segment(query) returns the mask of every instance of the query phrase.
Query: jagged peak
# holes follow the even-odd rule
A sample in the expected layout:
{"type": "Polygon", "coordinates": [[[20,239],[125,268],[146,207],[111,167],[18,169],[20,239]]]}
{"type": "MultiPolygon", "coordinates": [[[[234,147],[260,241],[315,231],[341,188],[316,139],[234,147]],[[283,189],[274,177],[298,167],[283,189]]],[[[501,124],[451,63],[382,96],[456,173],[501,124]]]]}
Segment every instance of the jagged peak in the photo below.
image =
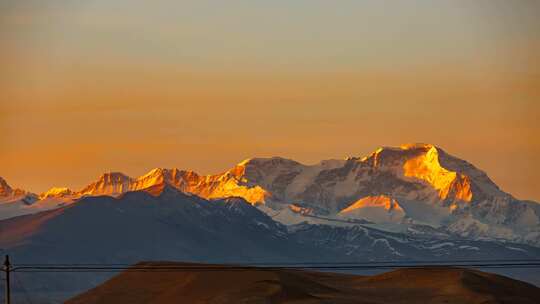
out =
{"type": "Polygon", "coordinates": [[[295,160],[278,156],[272,157],[260,157],[250,158],[246,159],[239,163],[235,166],[236,170],[235,169],[229,170],[236,172],[239,170],[236,168],[244,168],[249,165],[257,167],[265,166],[270,165],[274,166],[291,167],[335,167],[344,165],[348,161],[356,158],[352,157],[348,157],[340,159],[326,159],[322,160],[317,163],[313,164],[304,164],[295,160]]]}
{"type": "Polygon", "coordinates": [[[163,168],[159,167],[158,167],[156,168],[155,168],[151,170],[146,174],[144,175],[147,175],[162,174],[169,171],[170,169],[163,168]]]}
{"type": "Polygon", "coordinates": [[[430,184],[437,191],[440,198],[445,199],[450,196],[463,201],[471,201],[473,196],[469,177],[462,172],[443,166],[441,159],[450,157],[443,150],[432,144],[418,143],[404,144],[399,147],[382,147],[377,149],[370,155],[361,159],[360,161],[378,170],[389,171],[401,178],[418,180],[430,184]]]}
{"type": "Polygon", "coordinates": [[[399,146],[400,147],[388,146],[382,146],[378,148],[367,156],[360,158],[364,160],[382,153],[394,152],[399,154],[407,151],[411,151],[426,152],[430,150],[438,150],[436,151],[442,150],[434,144],[424,143],[406,143],[399,146]]]}
{"type": "Polygon", "coordinates": [[[141,180],[147,178],[147,177],[164,176],[169,175],[173,176],[178,175],[198,175],[195,171],[191,170],[181,170],[177,168],[163,168],[159,167],[151,170],[147,173],[138,177],[137,180],[141,180]]]}
{"type": "Polygon", "coordinates": [[[133,182],[132,188],[137,189],[144,189],[152,187],[170,182],[171,177],[174,177],[177,171],[174,169],[155,168],[147,173],[139,177],[135,180],[133,182]]]}
{"type": "Polygon", "coordinates": [[[0,178],[0,197],[5,197],[10,196],[13,194],[13,190],[6,180],[1,177],[0,178]]]}
{"type": "Polygon", "coordinates": [[[237,166],[246,166],[250,164],[257,165],[269,163],[277,164],[281,163],[284,164],[301,164],[296,161],[291,159],[290,159],[278,156],[275,156],[271,157],[259,157],[249,158],[244,160],[237,164],[237,166]]]}
{"type": "MultiPolygon", "coordinates": [[[[484,173],[465,162],[448,154],[433,144],[419,143],[409,143],[394,147],[382,146],[364,158],[351,157],[344,160],[330,159],[311,165],[306,165],[280,156],[247,158],[229,170],[219,174],[199,176],[196,172],[158,167],[139,177],[132,178],[118,171],[113,171],[102,174],[99,179],[72,195],[116,195],[130,191],[143,189],[162,182],[168,183],[183,191],[196,193],[205,197],[240,195],[247,197],[248,202],[256,203],[272,195],[270,189],[277,178],[298,175],[299,190],[314,178],[309,174],[344,167],[339,173],[359,168],[368,169],[367,174],[390,173],[407,182],[424,183],[437,190],[441,199],[456,198],[466,201],[472,201],[472,192],[483,194],[489,192],[499,195],[499,189],[484,173]]],[[[56,195],[71,195],[72,191],[68,189],[54,188],[39,196],[56,195]]],[[[4,179],[0,177],[0,187],[10,187],[4,179]]],[[[291,192],[291,188],[283,190],[291,192]]]]}
{"type": "Polygon", "coordinates": [[[438,157],[439,152],[443,150],[432,144],[420,143],[406,143],[408,144],[403,144],[398,147],[388,146],[383,146],[376,149],[375,151],[368,155],[360,158],[351,158],[358,160],[358,159],[362,162],[366,162],[371,160],[375,160],[374,165],[380,164],[381,158],[390,158],[392,159],[397,158],[406,159],[415,157],[419,155],[424,154],[430,153],[433,155],[438,157]]]}
{"type": "Polygon", "coordinates": [[[4,178],[0,177],[0,189],[12,189],[11,187],[4,178]]]}
{"type": "Polygon", "coordinates": [[[70,189],[66,187],[53,187],[47,191],[42,193],[39,195],[39,199],[43,199],[51,197],[62,197],[72,195],[75,193],[70,189]]]}
{"type": "Polygon", "coordinates": [[[173,172],[179,170],[175,168],[173,169],[169,169],[158,167],[151,170],[147,173],[137,178],[137,180],[145,179],[145,178],[149,177],[158,176],[162,176],[168,174],[169,172],[173,172]]]}
{"type": "Polygon", "coordinates": [[[121,172],[106,172],[101,175],[96,181],[88,185],[81,190],[77,192],[77,195],[84,195],[107,194],[116,194],[124,192],[133,181],[133,179],[121,172]]]}
{"type": "Polygon", "coordinates": [[[132,178],[127,175],[121,172],[115,171],[110,171],[112,172],[107,172],[102,174],[98,179],[99,180],[129,180],[132,178]]]}
{"type": "Polygon", "coordinates": [[[298,166],[305,166],[300,163],[293,160],[277,156],[265,158],[263,157],[249,158],[239,163],[234,167],[229,170],[222,175],[224,177],[228,176],[232,176],[237,179],[242,179],[245,175],[255,171],[268,169],[273,171],[286,169],[298,166]]]}
{"type": "Polygon", "coordinates": [[[183,181],[190,181],[199,180],[200,176],[196,172],[189,170],[180,170],[176,168],[169,169],[163,168],[155,168],[146,174],[139,177],[132,182],[137,185],[134,187],[141,189],[149,186],[154,184],[163,182],[172,184],[176,186],[183,181]]]}
{"type": "Polygon", "coordinates": [[[437,149],[437,147],[435,145],[427,143],[407,143],[405,144],[401,144],[399,148],[402,150],[424,149],[433,149],[433,148],[437,149]]]}
{"type": "Polygon", "coordinates": [[[253,160],[255,158],[248,158],[246,159],[245,159],[237,164],[237,166],[245,166],[253,160]]]}
{"type": "Polygon", "coordinates": [[[28,192],[24,190],[17,188],[13,188],[8,184],[6,180],[1,177],[0,178],[0,197],[14,197],[24,195],[35,195],[33,194],[28,192]]]}

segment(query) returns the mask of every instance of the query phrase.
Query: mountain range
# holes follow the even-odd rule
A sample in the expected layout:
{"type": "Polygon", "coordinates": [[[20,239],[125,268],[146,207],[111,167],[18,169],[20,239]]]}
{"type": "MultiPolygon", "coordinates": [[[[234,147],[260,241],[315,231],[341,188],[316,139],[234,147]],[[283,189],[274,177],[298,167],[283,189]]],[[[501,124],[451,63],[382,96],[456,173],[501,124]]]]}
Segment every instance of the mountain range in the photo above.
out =
{"type": "MultiPolygon", "coordinates": [[[[366,262],[376,263],[421,261],[427,263],[478,260],[476,261],[527,260],[540,258],[540,248],[516,243],[473,240],[435,233],[410,235],[376,229],[367,224],[353,224],[333,225],[304,222],[286,225],[276,221],[266,213],[241,198],[207,199],[185,193],[163,182],[140,191],[132,191],[116,196],[89,196],[61,207],[37,213],[14,217],[0,221],[0,248],[11,256],[14,265],[129,265],[142,261],[177,261],[252,265],[263,264],[278,265],[294,263],[325,264],[336,264],[366,262]]],[[[57,303],[104,282],[116,272],[83,273],[29,272],[15,273],[18,282],[13,287],[13,294],[21,298],[31,293],[31,300],[40,303],[57,303]]],[[[522,269],[493,269],[499,273],[540,285],[540,279],[534,270],[522,269]]]]}
{"type": "Polygon", "coordinates": [[[326,160],[314,165],[305,165],[295,161],[279,157],[246,159],[223,173],[211,175],[200,175],[192,171],[157,168],[137,178],[133,178],[119,172],[105,173],[95,181],[77,191],[62,187],[56,187],[38,195],[19,189],[12,189],[4,180],[0,178],[0,219],[52,209],[76,202],[84,197],[105,195],[115,197],[127,192],[145,190],[157,185],[166,184],[182,192],[208,199],[240,197],[285,225],[307,222],[342,226],[360,223],[382,230],[410,234],[424,233],[431,231],[477,240],[499,240],[540,246],[540,204],[534,202],[519,200],[499,188],[484,172],[467,162],[450,155],[440,148],[430,144],[409,144],[398,147],[382,147],[366,157],[352,157],[341,160],[326,160]]]}
{"type": "MultiPolygon", "coordinates": [[[[247,159],[221,174],[200,175],[192,171],[159,168],[135,179],[119,172],[106,173],[82,189],[54,188],[40,195],[13,188],[4,180],[0,178],[0,250],[11,255],[15,264],[83,264],[126,265],[144,261],[181,261],[185,262],[253,264],[262,263],[345,263],[403,261],[447,262],[469,260],[528,260],[540,258],[540,204],[519,200],[501,190],[484,172],[432,145],[416,144],[392,148],[381,148],[366,157],[323,161],[314,165],[306,165],[280,157],[247,159]]],[[[17,277],[27,288],[14,287],[14,294],[31,292],[34,300],[46,303],[61,302],[110,278],[115,273],[18,273],[17,277]]],[[[540,285],[540,279],[535,269],[494,269],[499,273],[540,285]]]]}

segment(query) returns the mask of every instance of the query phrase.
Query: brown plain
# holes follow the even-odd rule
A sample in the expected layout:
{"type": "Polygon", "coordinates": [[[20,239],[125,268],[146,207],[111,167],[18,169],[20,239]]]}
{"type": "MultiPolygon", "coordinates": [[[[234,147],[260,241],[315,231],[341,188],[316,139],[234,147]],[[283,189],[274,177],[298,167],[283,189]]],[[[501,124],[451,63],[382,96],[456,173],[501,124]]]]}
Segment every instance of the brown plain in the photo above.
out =
{"type": "MultiPolygon", "coordinates": [[[[284,269],[270,269],[251,268],[242,270],[200,270],[190,269],[171,272],[123,272],[101,285],[65,302],[69,304],[126,303],[134,304],[143,303],[251,303],[334,303],[338,304],[359,303],[373,304],[384,303],[515,303],[525,304],[540,303],[540,288],[526,283],[497,275],[463,268],[406,268],[372,276],[363,276],[284,269]]],[[[138,267],[150,267],[168,265],[189,267],[197,264],[165,263],[139,263],[138,267]]]]}

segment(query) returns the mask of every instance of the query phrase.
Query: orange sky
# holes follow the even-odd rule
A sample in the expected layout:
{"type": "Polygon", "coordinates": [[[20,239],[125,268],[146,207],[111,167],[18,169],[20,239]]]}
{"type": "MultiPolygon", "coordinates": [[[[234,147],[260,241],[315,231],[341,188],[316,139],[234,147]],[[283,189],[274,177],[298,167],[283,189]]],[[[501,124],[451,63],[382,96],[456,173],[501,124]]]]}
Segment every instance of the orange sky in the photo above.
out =
{"type": "Polygon", "coordinates": [[[0,50],[0,175],[13,185],[38,192],[53,186],[81,187],[106,171],[121,171],[135,177],[155,167],[178,167],[206,173],[222,172],[247,157],[280,155],[310,164],[323,159],[366,155],[379,147],[411,142],[431,142],[485,170],[502,188],[519,198],[540,200],[540,123],[540,3],[532,1],[440,1],[436,2],[400,1],[384,5],[379,1],[351,2],[297,1],[253,2],[235,0],[226,4],[210,1],[150,6],[143,3],[114,2],[96,1],[83,5],[42,4],[38,1],[0,5],[0,34],[4,45],[0,50]]]}

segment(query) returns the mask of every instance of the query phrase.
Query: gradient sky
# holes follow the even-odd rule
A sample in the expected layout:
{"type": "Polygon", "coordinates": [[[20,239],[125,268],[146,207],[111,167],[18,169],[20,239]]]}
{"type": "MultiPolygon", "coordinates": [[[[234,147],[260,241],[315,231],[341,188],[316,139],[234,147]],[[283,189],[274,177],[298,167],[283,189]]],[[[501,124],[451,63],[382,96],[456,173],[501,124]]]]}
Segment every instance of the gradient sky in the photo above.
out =
{"type": "Polygon", "coordinates": [[[256,156],[284,156],[309,164],[324,159],[366,155],[380,146],[392,146],[408,142],[430,142],[486,171],[495,182],[518,198],[540,200],[540,1],[320,1],[314,0],[238,1],[35,1],[4,1],[0,2],[0,174],[12,185],[39,193],[53,186],[67,186],[78,189],[106,171],[121,171],[135,177],[155,167],[178,167],[208,174],[224,171],[245,158],[256,156]]]}

